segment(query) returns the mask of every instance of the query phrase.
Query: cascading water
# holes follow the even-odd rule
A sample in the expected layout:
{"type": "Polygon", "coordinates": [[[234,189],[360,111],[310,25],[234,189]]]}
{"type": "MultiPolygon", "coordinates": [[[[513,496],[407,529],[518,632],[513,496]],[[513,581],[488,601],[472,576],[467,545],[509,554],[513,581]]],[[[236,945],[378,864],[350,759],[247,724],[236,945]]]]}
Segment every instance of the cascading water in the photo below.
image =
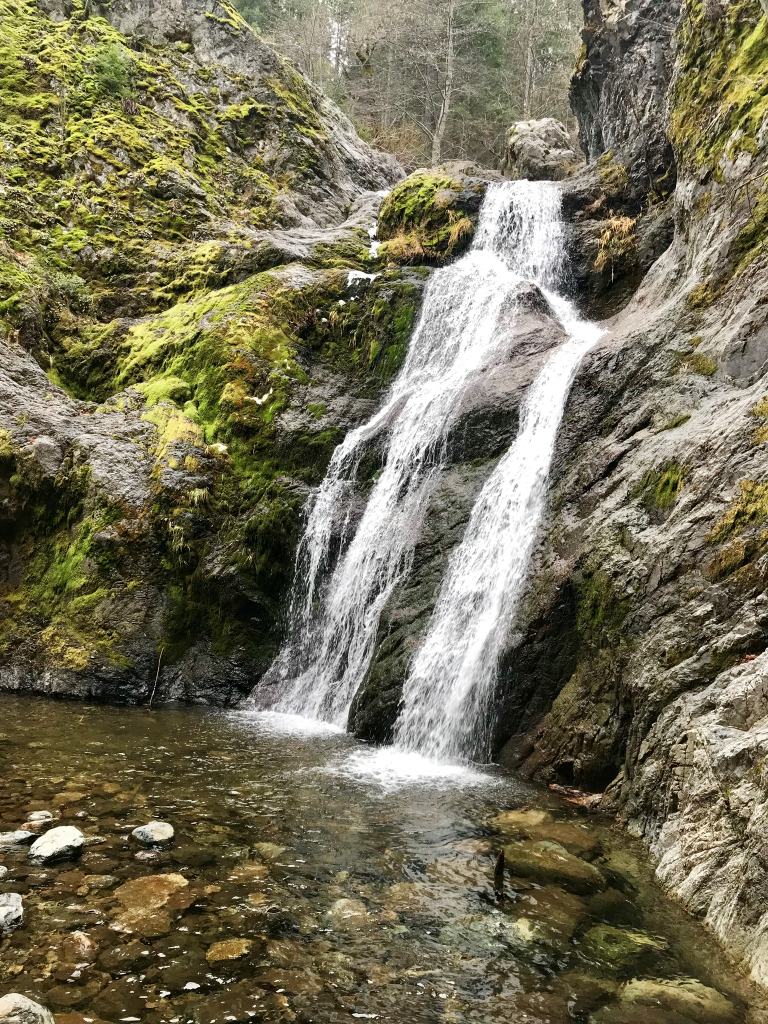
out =
{"type": "Polygon", "coordinates": [[[509,332],[498,330],[499,316],[525,280],[540,286],[571,337],[551,357],[526,398],[520,436],[489,479],[480,496],[463,541],[451,561],[426,641],[417,653],[407,680],[397,732],[398,744],[441,758],[477,754],[477,738],[496,674],[498,659],[519,596],[539,522],[556,433],[578,361],[600,332],[578,320],[568,304],[554,293],[562,269],[563,245],[559,189],[548,183],[515,182],[491,186],[485,199],[473,248],[460,261],[433,274],[406,361],[381,411],[339,445],[313,505],[299,552],[292,604],[292,634],[259,688],[260,696],[276,684],[280,695],[272,709],[343,725],[372,657],[381,610],[399,582],[408,574],[426,508],[446,457],[446,443],[468,383],[510,346],[509,332]],[[385,434],[383,466],[353,536],[346,509],[364,454],[385,434]],[[331,567],[341,532],[340,555],[331,567]]]}

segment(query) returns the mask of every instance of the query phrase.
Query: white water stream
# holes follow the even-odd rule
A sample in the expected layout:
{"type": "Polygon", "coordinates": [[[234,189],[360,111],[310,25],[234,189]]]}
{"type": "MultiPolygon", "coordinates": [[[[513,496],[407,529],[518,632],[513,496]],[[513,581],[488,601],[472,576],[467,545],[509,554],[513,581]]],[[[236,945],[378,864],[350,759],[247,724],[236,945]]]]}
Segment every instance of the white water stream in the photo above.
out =
{"type": "Polygon", "coordinates": [[[473,247],[460,261],[433,274],[407,357],[382,409],[365,425],[350,433],[336,450],[325,479],[313,503],[298,557],[291,613],[292,633],[258,690],[262,695],[273,685],[279,694],[273,710],[342,725],[372,659],[381,611],[398,583],[408,574],[427,505],[446,459],[446,443],[468,384],[511,347],[509,329],[499,330],[499,319],[525,280],[541,287],[569,337],[549,358],[524,400],[519,436],[482,489],[464,538],[451,559],[427,636],[414,658],[405,686],[396,736],[398,746],[440,760],[487,755],[485,739],[499,658],[513,621],[543,511],[549,467],[567,395],[581,357],[600,335],[600,330],[579,320],[569,303],[556,293],[564,256],[559,189],[550,183],[508,182],[488,189],[473,247]],[[357,526],[352,528],[348,509],[362,460],[383,438],[383,465],[357,526]]]}

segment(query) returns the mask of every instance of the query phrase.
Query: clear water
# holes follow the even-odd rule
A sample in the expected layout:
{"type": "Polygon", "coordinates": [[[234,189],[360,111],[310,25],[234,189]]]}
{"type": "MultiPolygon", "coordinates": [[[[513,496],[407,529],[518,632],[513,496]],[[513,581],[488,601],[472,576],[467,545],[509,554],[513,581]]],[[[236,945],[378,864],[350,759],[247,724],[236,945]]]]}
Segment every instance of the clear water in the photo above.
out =
{"type": "MultiPolygon", "coordinates": [[[[499,330],[500,314],[513,315],[520,283],[529,280],[548,290],[571,339],[552,358],[525,405],[523,435],[488,484],[438,608],[438,618],[411,680],[400,736],[405,746],[435,755],[472,754],[463,735],[440,747],[431,741],[437,729],[449,734],[455,721],[481,712],[488,686],[486,677],[470,675],[481,661],[488,664],[488,679],[496,669],[487,640],[492,632],[501,643],[498,620],[513,609],[515,589],[506,584],[523,577],[538,520],[554,438],[570,382],[583,352],[600,334],[581,322],[555,293],[564,255],[559,188],[549,183],[514,182],[493,186],[486,195],[473,248],[460,261],[433,274],[405,364],[380,412],[338,446],[324,482],[314,500],[299,553],[292,605],[290,638],[257,692],[257,701],[281,711],[344,725],[354,696],[370,664],[381,611],[398,583],[408,574],[427,505],[446,459],[446,443],[468,383],[501,356],[509,358],[510,330],[499,330]],[[482,601],[482,626],[469,635],[466,622],[445,613],[447,605],[468,596],[454,581],[464,555],[498,533],[498,544],[488,552],[472,601],[482,601]],[[381,446],[383,465],[360,519],[353,525],[349,507],[362,462],[375,443],[381,446]],[[446,633],[461,625],[463,630],[454,670],[462,675],[462,686],[444,676],[449,666],[434,653],[446,633]],[[443,702],[447,694],[454,719],[438,719],[428,701],[443,702]],[[495,522],[487,522],[489,506],[494,505],[495,522]],[[490,563],[497,554],[505,559],[499,566],[490,563]],[[476,688],[467,701],[467,682],[476,688]],[[443,689],[432,686],[439,673],[443,689]],[[521,521],[529,528],[518,538],[521,521]]],[[[482,561],[477,552],[466,560],[482,561]]]]}
{"type": "Polygon", "coordinates": [[[387,753],[360,745],[334,727],[285,716],[178,709],[148,710],[79,705],[0,695],[0,829],[16,829],[33,810],[51,810],[58,824],[75,824],[93,841],[78,860],[40,868],[29,865],[24,849],[0,852],[0,863],[8,869],[0,890],[24,894],[25,925],[0,943],[0,993],[22,991],[52,1007],[63,1024],[93,1021],[192,1024],[257,1021],[332,1024],[374,1019],[403,1024],[652,1024],[756,1023],[768,1019],[765,1003],[727,962],[707,933],[662,895],[643,866],[643,851],[610,823],[501,772],[440,766],[413,753],[387,753]],[[506,872],[503,897],[493,883],[498,850],[553,839],[578,852],[578,863],[594,865],[605,881],[575,893],[556,881],[544,885],[506,872]],[[692,978],[721,992],[732,1005],[726,1018],[628,1002],[632,978],[671,980],[692,978]],[[125,883],[170,874],[189,883],[155,913],[139,899],[133,933],[117,930],[125,912],[125,883]],[[131,828],[155,818],[171,822],[177,834],[169,850],[143,852],[130,837],[131,828]],[[605,927],[655,944],[649,953],[622,961],[594,941],[605,927]],[[217,959],[217,944],[234,940],[236,959],[217,959]],[[498,813],[522,808],[539,813],[512,822],[498,813]]]}

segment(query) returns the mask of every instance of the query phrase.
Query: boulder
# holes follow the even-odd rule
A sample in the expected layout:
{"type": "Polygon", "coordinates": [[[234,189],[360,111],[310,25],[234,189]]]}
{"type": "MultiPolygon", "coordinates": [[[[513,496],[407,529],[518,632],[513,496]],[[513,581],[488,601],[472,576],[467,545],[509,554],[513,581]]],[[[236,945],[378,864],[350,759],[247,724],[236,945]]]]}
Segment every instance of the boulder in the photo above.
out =
{"type": "Polygon", "coordinates": [[[650,964],[657,963],[668,952],[668,945],[664,939],[652,936],[644,932],[630,929],[621,929],[606,925],[596,925],[584,935],[582,942],[583,951],[587,957],[596,961],[605,969],[618,974],[630,974],[641,971],[650,964]]]}
{"type": "Polygon", "coordinates": [[[23,919],[23,905],[22,896],[17,893],[5,893],[0,895],[0,936],[9,934],[21,926],[23,919]]]}
{"type": "Polygon", "coordinates": [[[519,122],[510,128],[507,135],[506,152],[502,165],[503,173],[513,179],[545,180],[560,181],[569,176],[582,162],[564,125],[553,118],[546,118],[539,120],[519,122]]]}
{"type": "Polygon", "coordinates": [[[514,876],[531,880],[541,885],[554,884],[578,894],[586,894],[604,889],[607,883],[600,871],[591,864],[571,854],[560,844],[547,841],[535,842],[527,841],[504,846],[505,863],[510,873],[514,876]]]}
{"type": "Polygon", "coordinates": [[[80,830],[72,826],[59,826],[50,830],[35,840],[30,848],[29,855],[30,860],[37,863],[45,863],[57,860],[70,859],[79,853],[83,846],[85,838],[80,830]]]}
{"type": "Polygon", "coordinates": [[[54,1024],[54,1018],[52,1013],[44,1007],[25,996],[17,993],[11,993],[0,998],[0,1024],[54,1024]]]}
{"type": "Polygon", "coordinates": [[[150,821],[148,824],[138,827],[132,831],[131,835],[141,843],[147,846],[165,844],[173,840],[174,836],[174,831],[173,827],[170,823],[158,821],[150,821]]]}
{"type": "Polygon", "coordinates": [[[620,992],[621,1002],[642,1006],[657,1007],[682,1014],[701,1024],[731,1024],[736,1018],[736,1009],[733,1003],[715,989],[709,987],[694,979],[685,978],[681,979],[635,979],[625,985],[620,992]]]}

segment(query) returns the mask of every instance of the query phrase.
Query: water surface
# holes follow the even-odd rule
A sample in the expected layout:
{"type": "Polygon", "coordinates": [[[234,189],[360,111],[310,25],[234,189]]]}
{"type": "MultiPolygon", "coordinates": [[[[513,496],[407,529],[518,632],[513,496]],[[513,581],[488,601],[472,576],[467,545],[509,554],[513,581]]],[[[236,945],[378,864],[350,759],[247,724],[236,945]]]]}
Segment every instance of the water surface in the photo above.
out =
{"type": "Polygon", "coordinates": [[[0,943],[0,992],[23,991],[67,1016],[62,1024],[101,1020],[209,1024],[227,1021],[349,1022],[366,1019],[412,1024],[517,1024],[670,1024],[766,1021],[766,1007],[723,956],[705,931],[660,893],[643,862],[643,851],[612,824],[499,770],[440,769],[417,757],[362,746],[333,728],[283,717],[189,709],[133,709],[80,705],[0,695],[0,831],[19,827],[33,810],[51,810],[60,824],[76,824],[93,841],[76,862],[35,868],[21,849],[0,854],[8,871],[0,890],[24,894],[25,926],[0,943]],[[499,850],[527,850],[536,842],[569,849],[587,874],[595,867],[600,885],[575,879],[540,882],[505,871],[503,895],[494,876],[499,850]],[[173,847],[144,851],[129,835],[134,827],[157,817],[176,828],[173,847]],[[168,875],[173,892],[158,904],[157,875],[168,875]]]}

